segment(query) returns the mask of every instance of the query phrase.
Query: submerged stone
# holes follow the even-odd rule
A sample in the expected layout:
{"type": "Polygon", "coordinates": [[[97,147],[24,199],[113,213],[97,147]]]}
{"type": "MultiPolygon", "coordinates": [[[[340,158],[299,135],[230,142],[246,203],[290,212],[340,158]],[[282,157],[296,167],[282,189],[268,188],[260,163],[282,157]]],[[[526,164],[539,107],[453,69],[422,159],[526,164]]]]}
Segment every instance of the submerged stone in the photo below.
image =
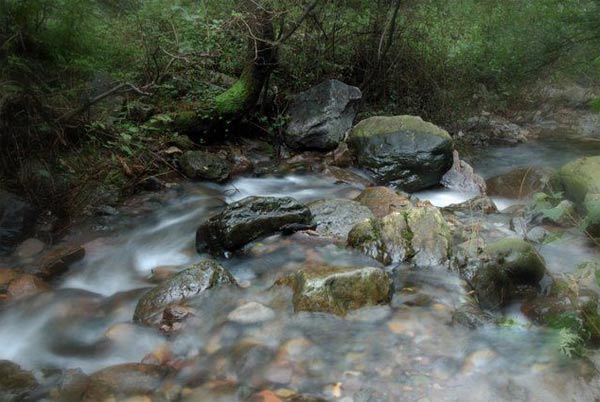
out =
{"type": "Polygon", "coordinates": [[[450,135],[444,130],[415,116],[397,116],[387,117],[379,116],[366,119],[357,124],[352,130],[349,136],[348,143],[357,158],[358,165],[370,171],[375,177],[379,183],[392,185],[404,191],[415,191],[439,184],[443,176],[452,166],[452,150],[453,144],[450,135]]]}
{"type": "Polygon", "coordinates": [[[136,307],[133,320],[146,325],[154,325],[160,322],[164,309],[171,304],[175,304],[187,299],[197,296],[209,289],[223,285],[236,284],[235,278],[224,268],[214,261],[210,260],[204,260],[182,271],[170,279],[148,291],[139,301],[136,307]]]}
{"type": "Polygon", "coordinates": [[[290,197],[260,197],[252,196],[230,204],[221,212],[202,224],[198,229],[196,235],[196,247],[199,252],[206,250],[216,255],[226,251],[236,251],[248,243],[261,237],[275,233],[285,226],[292,224],[310,224],[312,219],[309,208],[290,197]]]}
{"type": "Polygon", "coordinates": [[[84,397],[85,401],[123,400],[127,398],[136,397],[141,397],[156,394],[163,382],[171,371],[168,367],[148,364],[127,363],[108,367],[92,374],[89,378],[89,384],[84,397]]]}

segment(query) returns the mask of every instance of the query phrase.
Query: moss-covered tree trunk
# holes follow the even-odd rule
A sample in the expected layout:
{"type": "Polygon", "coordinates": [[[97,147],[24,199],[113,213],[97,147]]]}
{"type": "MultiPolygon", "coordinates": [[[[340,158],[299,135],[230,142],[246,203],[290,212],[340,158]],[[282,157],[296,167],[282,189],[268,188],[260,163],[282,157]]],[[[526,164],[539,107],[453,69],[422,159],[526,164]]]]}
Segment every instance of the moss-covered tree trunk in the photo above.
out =
{"type": "Polygon", "coordinates": [[[246,12],[244,18],[244,25],[247,29],[249,47],[246,66],[240,76],[231,87],[221,94],[212,99],[199,110],[178,112],[172,115],[172,127],[177,131],[201,142],[210,141],[216,141],[222,139],[222,133],[229,130],[232,123],[239,120],[248,115],[256,105],[266,81],[277,64],[277,47],[272,16],[268,11],[260,6],[256,0],[243,0],[243,6],[246,12]]]}
{"type": "Polygon", "coordinates": [[[242,116],[256,105],[264,85],[277,62],[277,50],[275,44],[275,34],[271,15],[263,9],[260,9],[253,0],[245,0],[246,6],[249,12],[248,27],[250,31],[249,49],[250,59],[248,64],[239,78],[227,91],[216,97],[214,102],[215,112],[220,116],[229,118],[242,116]]]}

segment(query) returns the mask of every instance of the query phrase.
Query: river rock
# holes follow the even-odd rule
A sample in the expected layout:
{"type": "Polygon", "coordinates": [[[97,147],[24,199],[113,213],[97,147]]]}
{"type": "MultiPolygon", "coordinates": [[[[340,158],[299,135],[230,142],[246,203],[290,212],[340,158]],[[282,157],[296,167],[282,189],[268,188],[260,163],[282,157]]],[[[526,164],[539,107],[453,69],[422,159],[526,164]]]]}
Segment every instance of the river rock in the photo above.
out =
{"type": "Polygon", "coordinates": [[[544,276],[546,271],[545,264],[542,257],[530,243],[518,238],[506,238],[487,245],[484,251],[487,256],[487,260],[475,274],[472,282],[480,304],[485,309],[493,310],[504,306],[510,302],[515,292],[522,286],[537,287],[544,276]]]}
{"type": "Polygon", "coordinates": [[[12,362],[5,360],[0,360],[0,400],[7,402],[17,402],[31,400],[29,395],[34,389],[38,387],[38,383],[32,373],[24,370],[18,365],[12,362]]]}
{"type": "Polygon", "coordinates": [[[492,199],[484,195],[480,195],[463,202],[455,204],[451,204],[443,208],[444,211],[453,212],[462,212],[471,215],[474,213],[483,214],[490,214],[498,212],[497,206],[492,199]]]}
{"type": "Polygon", "coordinates": [[[373,174],[379,183],[392,185],[404,191],[415,191],[439,184],[443,176],[452,166],[452,150],[453,144],[450,135],[444,130],[415,116],[400,116],[386,117],[380,116],[366,119],[357,124],[352,130],[349,136],[348,143],[357,159],[358,165],[366,169],[373,174]]]}
{"type": "Polygon", "coordinates": [[[585,223],[587,232],[595,237],[600,237],[600,156],[593,156],[579,159],[563,166],[558,173],[558,180],[564,191],[567,198],[574,202],[577,207],[585,217],[585,223]]]}
{"type": "Polygon", "coordinates": [[[204,260],[182,271],[170,279],[147,292],[139,301],[136,307],[133,320],[146,325],[154,325],[159,323],[161,319],[163,311],[168,305],[175,304],[198,295],[209,289],[223,285],[232,284],[236,284],[236,280],[228,271],[213,260],[204,260]]]}
{"type": "Polygon", "coordinates": [[[127,398],[148,396],[157,393],[163,382],[170,373],[170,369],[164,366],[133,363],[127,363],[108,367],[92,374],[89,378],[89,384],[86,392],[84,396],[85,401],[125,400],[127,398]]]}
{"type": "Polygon", "coordinates": [[[464,132],[461,132],[461,141],[476,146],[486,146],[494,144],[501,145],[515,145],[526,141],[529,131],[515,123],[499,116],[494,116],[487,113],[485,113],[480,116],[469,118],[464,126],[464,132]]]}
{"type": "Polygon", "coordinates": [[[356,113],[355,106],[362,96],[361,92],[358,88],[347,85],[337,80],[328,80],[295,96],[288,109],[289,122],[284,133],[284,141],[291,149],[316,150],[328,151],[336,148],[351,127],[356,113]]]}
{"type": "Polygon", "coordinates": [[[486,182],[488,195],[513,199],[527,197],[536,192],[543,191],[548,187],[550,180],[554,173],[554,169],[543,167],[531,167],[529,168],[518,168],[506,173],[489,178],[486,182]]]}
{"type": "Polygon", "coordinates": [[[32,272],[43,279],[48,280],[67,271],[70,265],[83,259],[86,253],[84,248],[77,244],[65,244],[54,247],[40,258],[32,272]]]}
{"type": "Polygon", "coordinates": [[[392,213],[382,218],[372,219],[360,223],[354,227],[348,236],[348,245],[359,250],[386,265],[409,261],[418,266],[425,267],[447,265],[451,240],[449,228],[440,211],[431,205],[422,207],[411,207],[406,210],[392,213]]]}
{"type": "Polygon", "coordinates": [[[358,223],[370,218],[374,217],[370,210],[366,207],[355,201],[344,199],[327,199],[313,202],[308,204],[314,221],[317,225],[316,229],[321,235],[338,238],[346,239],[349,231],[358,223]]]}
{"type": "Polygon", "coordinates": [[[187,151],[179,158],[179,163],[184,173],[191,179],[204,180],[218,182],[225,182],[229,177],[231,172],[226,160],[222,158],[217,154],[203,151],[187,151]]]}
{"type": "Polygon", "coordinates": [[[260,197],[252,196],[230,204],[221,212],[202,224],[198,229],[196,235],[196,247],[199,252],[208,251],[216,255],[226,251],[234,251],[241,248],[248,243],[261,237],[275,233],[285,226],[292,224],[301,224],[310,225],[312,218],[309,208],[290,197],[260,197]]]}
{"type": "Polygon", "coordinates": [[[410,201],[405,197],[399,194],[387,187],[380,186],[378,187],[369,187],[362,191],[354,200],[369,208],[376,217],[380,218],[385,216],[390,213],[408,206],[410,206],[410,201]]]}
{"type": "Polygon", "coordinates": [[[34,238],[29,238],[21,243],[14,252],[15,256],[22,260],[28,260],[34,257],[43,251],[46,246],[44,242],[34,238]]]}
{"type": "Polygon", "coordinates": [[[339,267],[323,265],[315,265],[306,267],[290,276],[287,281],[293,290],[293,303],[295,311],[324,312],[344,316],[350,311],[363,307],[386,303],[390,302],[390,281],[388,275],[383,269],[374,267],[339,267]]]}
{"type": "Polygon", "coordinates": [[[486,193],[486,184],[484,179],[480,176],[474,173],[473,169],[469,164],[462,160],[460,160],[458,151],[454,150],[453,153],[453,163],[451,169],[441,178],[441,184],[445,187],[454,190],[471,193],[484,194],[486,193]]]}
{"type": "Polygon", "coordinates": [[[11,193],[0,190],[0,255],[6,255],[13,251],[20,241],[24,240],[33,230],[39,211],[33,206],[11,193]]]}
{"type": "Polygon", "coordinates": [[[561,200],[544,193],[535,193],[532,197],[531,202],[527,205],[526,214],[527,222],[536,224],[547,223],[568,227],[576,225],[578,217],[574,203],[568,200],[561,200]]]}

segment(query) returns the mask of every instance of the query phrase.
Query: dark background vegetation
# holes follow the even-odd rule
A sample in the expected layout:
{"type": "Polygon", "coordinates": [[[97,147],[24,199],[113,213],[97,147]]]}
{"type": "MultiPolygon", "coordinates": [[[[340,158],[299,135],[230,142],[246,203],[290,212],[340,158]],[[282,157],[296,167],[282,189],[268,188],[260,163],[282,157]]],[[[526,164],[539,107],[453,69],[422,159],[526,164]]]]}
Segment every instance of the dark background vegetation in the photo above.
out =
{"type": "MultiPolygon", "coordinates": [[[[415,114],[449,128],[482,109],[499,112],[518,109],[537,81],[575,80],[589,86],[597,83],[600,72],[600,0],[318,0],[307,14],[308,2],[283,0],[0,0],[0,186],[18,193],[62,218],[70,216],[92,200],[112,192],[125,192],[147,177],[169,171],[172,167],[158,153],[182,131],[172,121],[184,111],[193,111],[198,118],[216,96],[226,90],[248,65],[255,40],[251,26],[252,13],[263,13],[278,33],[290,33],[277,48],[278,60],[258,106],[245,117],[258,132],[274,136],[285,123],[286,98],[328,77],[361,87],[364,96],[360,114],[415,114]]],[[[223,137],[246,135],[249,129],[226,122],[221,126],[223,137]]]]}

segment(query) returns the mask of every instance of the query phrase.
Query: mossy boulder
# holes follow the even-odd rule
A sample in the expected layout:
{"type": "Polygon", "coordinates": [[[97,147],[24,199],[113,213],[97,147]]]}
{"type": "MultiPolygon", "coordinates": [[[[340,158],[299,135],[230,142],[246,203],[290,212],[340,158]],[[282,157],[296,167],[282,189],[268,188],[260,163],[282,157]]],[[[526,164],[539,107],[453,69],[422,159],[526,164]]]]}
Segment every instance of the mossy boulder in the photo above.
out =
{"type": "Polygon", "coordinates": [[[397,193],[388,187],[378,186],[374,187],[369,187],[362,191],[354,200],[370,209],[376,217],[383,217],[397,210],[410,206],[410,201],[405,197],[397,193]]]}
{"type": "Polygon", "coordinates": [[[38,387],[38,383],[32,373],[24,370],[18,365],[12,362],[5,360],[0,360],[0,400],[7,402],[18,401],[24,401],[31,400],[29,395],[34,389],[38,387]]]}
{"type": "Polygon", "coordinates": [[[385,265],[409,261],[418,266],[424,267],[445,265],[448,261],[451,241],[450,231],[439,209],[430,206],[422,207],[409,207],[402,211],[392,213],[382,218],[377,218],[361,222],[352,229],[348,236],[348,245],[376,259],[385,265]]]}
{"type": "Polygon", "coordinates": [[[183,154],[179,160],[179,163],[184,173],[191,179],[212,181],[217,182],[224,182],[230,177],[230,169],[226,160],[218,155],[216,154],[203,151],[188,151],[183,154]]]}
{"type": "Polygon", "coordinates": [[[600,238],[600,156],[587,157],[576,160],[562,167],[558,173],[557,180],[564,191],[566,197],[574,202],[578,209],[585,217],[585,222],[587,230],[592,236],[600,238]]]}
{"type": "Polygon", "coordinates": [[[483,308],[492,310],[500,308],[508,304],[523,287],[537,287],[546,273],[545,263],[542,257],[530,243],[518,238],[506,238],[487,245],[484,250],[487,260],[475,274],[472,280],[472,284],[476,292],[480,304],[483,308]]]}
{"type": "Polygon", "coordinates": [[[308,207],[289,197],[260,197],[252,196],[230,204],[220,213],[214,216],[202,224],[198,229],[196,235],[196,247],[199,252],[208,251],[217,256],[225,251],[236,251],[248,243],[263,236],[274,234],[287,225],[298,224],[309,225],[312,220],[312,215],[308,207]]]}
{"type": "Polygon", "coordinates": [[[164,310],[168,305],[179,303],[185,300],[199,295],[209,289],[223,285],[236,284],[235,278],[224,268],[216,262],[212,260],[204,260],[187,268],[163,283],[155,287],[142,296],[136,307],[133,319],[136,322],[146,325],[157,325],[160,321],[164,310]]]}
{"type": "Polygon", "coordinates": [[[453,159],[452,154],[453,143],[449,133],[431,123],[425,122],[420,117],[404,115],[387,117],[381,116],[368,118],[358,123],[352,130],[347,141],[357,159],[358,165],[370,171],[379,183],[392,185],[404,191],[415,191],[439,184],[442,177],[451,168],[453,159]]]}
{"type": "Polygon", "coordinates": [[[391,291],[389,276],[383,269],[375,267],[339,267],[324,265],[308,266],[287,278],[287,283],[293,288],[293,303],[295,311],[322,312],[344,316],[347,312],[367,306],[389,303],[391,291]]]}
{"type": "Polygon", "coordinates": [[[362,205],[358,202],[346,199],[326,199],[309,203],[308,206],[312,214],[314,223],[317,225],[316,230],[322,235],[346,240],[349,231],[358,223],[373,217],[373,215],[369,208],[362,205]]]}

